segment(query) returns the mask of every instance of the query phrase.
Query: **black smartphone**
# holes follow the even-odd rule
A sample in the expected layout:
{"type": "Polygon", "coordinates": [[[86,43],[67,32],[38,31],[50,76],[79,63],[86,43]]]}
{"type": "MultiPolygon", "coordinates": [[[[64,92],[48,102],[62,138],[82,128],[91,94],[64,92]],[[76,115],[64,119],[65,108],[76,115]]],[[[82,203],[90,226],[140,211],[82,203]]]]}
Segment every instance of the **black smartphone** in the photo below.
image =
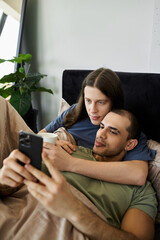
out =
{"type": "MultiPolygon", "coordinates": [[[[30,164],[34,166],[35,167],[40,170],[41,168],[41,164],[42,160],[41,156],[43,143],[43,138],[35,134],[27,133],[29,132],[20,131],[19,134],[19,150],[31,159],[31,160],[30,164]]],[[[24,165],[23,163],[19,161],[22,165],[24,165]]]]}

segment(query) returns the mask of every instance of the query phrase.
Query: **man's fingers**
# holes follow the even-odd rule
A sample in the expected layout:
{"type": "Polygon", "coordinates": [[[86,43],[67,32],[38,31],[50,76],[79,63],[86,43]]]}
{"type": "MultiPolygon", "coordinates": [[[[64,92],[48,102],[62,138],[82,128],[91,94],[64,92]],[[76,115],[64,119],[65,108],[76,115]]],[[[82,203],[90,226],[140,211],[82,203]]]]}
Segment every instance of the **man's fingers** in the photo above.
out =
{"type": "Polygon", "coordinates": [[[23,183],[23,180],[24,178],[14,171],[10,169],[7,169],[7,173],[5,177],[6,178],[7,178],[17,183],[23,183]]]}
{"type": "Polygon", "coordinates": [[[37,169],[31,165],[25,165],[25,168],[37,179],[42,183],[48,187],[51,187],[52,188],[54,184],[53,180],[44,173],[41,171],[37,169]]]}
{"type": "Polygon", "coordinates": [[[72,151],[76,151],[76,149],[74,145],[69,142],[66,143],[61,146],[61,147],[67,151],[67,152],[72,153],[72,151]]]}
{"type": "Polygon", "coordinates": [[[5,166],[10,169],[12,169],[20,175],[29,180],[33,180],[33,181],[35,180],[31,174],[27,171],[26,170],[18,161],[19,161],[25,164],[29,164],[30,163],[30,159],[24,154],[18,150],[17,149],[13,151],[12,151],[9,157],[4,160],[3,162],[4,166],[5,166]]]}
{"type": "Polygon", "coordinates": [[[24,182],[26,185],[28,190],[32,195],[34,197],[40,202],[43,204],[47,204],[49,202],[49,198],[50,199],[52,203],[52,192],[48,190],[47,186],[40,185],[40,183],[36,183],[26,180],[24,180],[24,182]]]}
{"type": "Polygon", "coordinates": [[[74,145],[68,141],[62,140],[57,140],[55,145],[58,146],[60,146],[61,147],[69,153],[70,153],[71,155],[72,151],[76,151],[76,149],[75,145],[74,145]]]}
{"type": "MultiPolygon", "coordinates": [[[[50,195],[47,189],[44,185],[42,185],[39,183],[35,183],[31,181],[25,179],[24,182],[27,186],[28,187],[30,192],[35,192],[35,193],[43,195],[44,195],[47,199],[48,195],[50,195]]],[[[36,195],[35,197],[37,198],[36,195]]]]}
{"type": "MultiPolygon", "coordinates": [[[[22,178],[22,177],[26,178],[30,180],[34,180],[32,175],[19,163],[17,162],[19,161],[15,159],[17,158],[11,158],[14,156],[12,155],[13,156],[6,159],[3,161],[4,167],[3,173],[4,171],[5,173],[5,175],[9,175],[10,176],[9,177],[14,179],[14,176],[17,182],[21,182],[22,178]],[[7,174],[9,173],[7,172],[11,171],[12,175],[7,174]]],[[[28,162],[27,159],[26,161],[28,162]]]]}
{"type": "Polygon", "coordinates": [[[31,193],[33,197],[37,199],[37,200],[43,204],[44,204],[44,203],[46,200],[46,196],[44,195],[42,195],[42,193],[35,191],[30,187],[28,187],[28,191],[31,193]]]}
{"type": "Polygon", "coordinates": [[[63,149],[70,154],[72,154],[73,150],[71,150],[71,148],[67,145],[65,145],[64,144],[63,149]]]}
{"type": "Polygon", "coordinates": [[[53,144],[47,142],[43,142],[43,147],[48,149],[52,150],[54,146],[53,144]]]}
{"type": "Polygon", "coordinates": [[[69,143],[68,147],[69,146],[71,150],[76,151],[76,146],[70,143],[69,143]]]}
{"type": "Polygon", "coordinates": [[[4,181],[4,185],[6,185],[12,187],[16,187],[20,185],[20,184],[21,183],[17,182],[11,178],[5,177],[4,178],[2,182],[2,185],[4,181]]]}
{"type": "Polygon", "coordinates": [[[50,173],[52,177],[57,183],[61,183],[64,178],[60,172],[55,168],[48,157],[47,153],[44,152],[43,155],[43,159],[48,169],[48,170],[50,173]]]}
{"type": "Polygon", "coordinates": [[[30,159],[24,154],[17,149],[13,151],[12,151],[10,155],[11,158],[14,159],[18,159],[25,164],[29,164],[30,163],[30,159]]]}

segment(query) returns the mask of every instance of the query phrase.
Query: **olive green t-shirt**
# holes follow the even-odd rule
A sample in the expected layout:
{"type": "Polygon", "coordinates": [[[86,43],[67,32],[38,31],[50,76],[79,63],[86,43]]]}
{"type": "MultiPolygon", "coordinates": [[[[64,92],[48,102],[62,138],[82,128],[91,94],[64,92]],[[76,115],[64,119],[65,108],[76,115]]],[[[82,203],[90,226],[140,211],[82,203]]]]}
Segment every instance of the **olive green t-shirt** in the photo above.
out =
{"type": "MultiPolygon", "coordinates": [[[[131,208],[136,208],[141,210],[151,216],[154,221],[157,213],[157,202],[154,191],[151,185],[148,181],[142,186],[128,185],[113,183],[108,182],[99,180],[84,176],[80,174],[69,172],[62,172],[63,176],[65,177],[68,182],[84,194],[89,200],[93,202],[98,209],[103,213],[107,220],[111,225],[119,228],[124,215],[127,210],[131,208]]],[[[86,159],[96,161],[92,154],[92,150],[82,147],[78,147],[76,152],[72,153],[74,157],[86,159]]],[[[43,167],[43,171],[46,172],[44,165],[43,167]]]]}

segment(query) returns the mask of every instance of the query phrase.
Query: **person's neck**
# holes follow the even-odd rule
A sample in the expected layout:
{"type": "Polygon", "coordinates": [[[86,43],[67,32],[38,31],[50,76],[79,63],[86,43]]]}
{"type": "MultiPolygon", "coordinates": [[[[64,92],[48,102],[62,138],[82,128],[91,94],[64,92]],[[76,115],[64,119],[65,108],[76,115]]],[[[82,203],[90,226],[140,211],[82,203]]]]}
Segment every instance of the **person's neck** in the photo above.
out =
{"type": "Polygon", "coordinates": [[[122,152],[119,154],[115,156],[101,156],[93,152],[93,154],[94,158],[98,161],[109,162],[116,161],[114,162],[118,161],[122,161],[123,157],[124,159],[125,154],[126,153],[122,152]]]}

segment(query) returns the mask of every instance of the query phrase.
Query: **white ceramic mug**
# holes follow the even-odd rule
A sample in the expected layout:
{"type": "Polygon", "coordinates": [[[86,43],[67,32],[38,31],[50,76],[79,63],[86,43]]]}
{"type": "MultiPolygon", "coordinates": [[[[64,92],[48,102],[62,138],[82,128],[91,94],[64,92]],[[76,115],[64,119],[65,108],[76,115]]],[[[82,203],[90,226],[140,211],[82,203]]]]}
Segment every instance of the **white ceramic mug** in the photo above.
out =
{"type": "Polygon", "coordinates": [[[37,134],[43,138],[43,142],[47,142],[53,144],[54,145],[56,141],[58,136],[56,135],[58,134],[51,133],[41,132],[43,133],[39,133],[37,134]]]}

